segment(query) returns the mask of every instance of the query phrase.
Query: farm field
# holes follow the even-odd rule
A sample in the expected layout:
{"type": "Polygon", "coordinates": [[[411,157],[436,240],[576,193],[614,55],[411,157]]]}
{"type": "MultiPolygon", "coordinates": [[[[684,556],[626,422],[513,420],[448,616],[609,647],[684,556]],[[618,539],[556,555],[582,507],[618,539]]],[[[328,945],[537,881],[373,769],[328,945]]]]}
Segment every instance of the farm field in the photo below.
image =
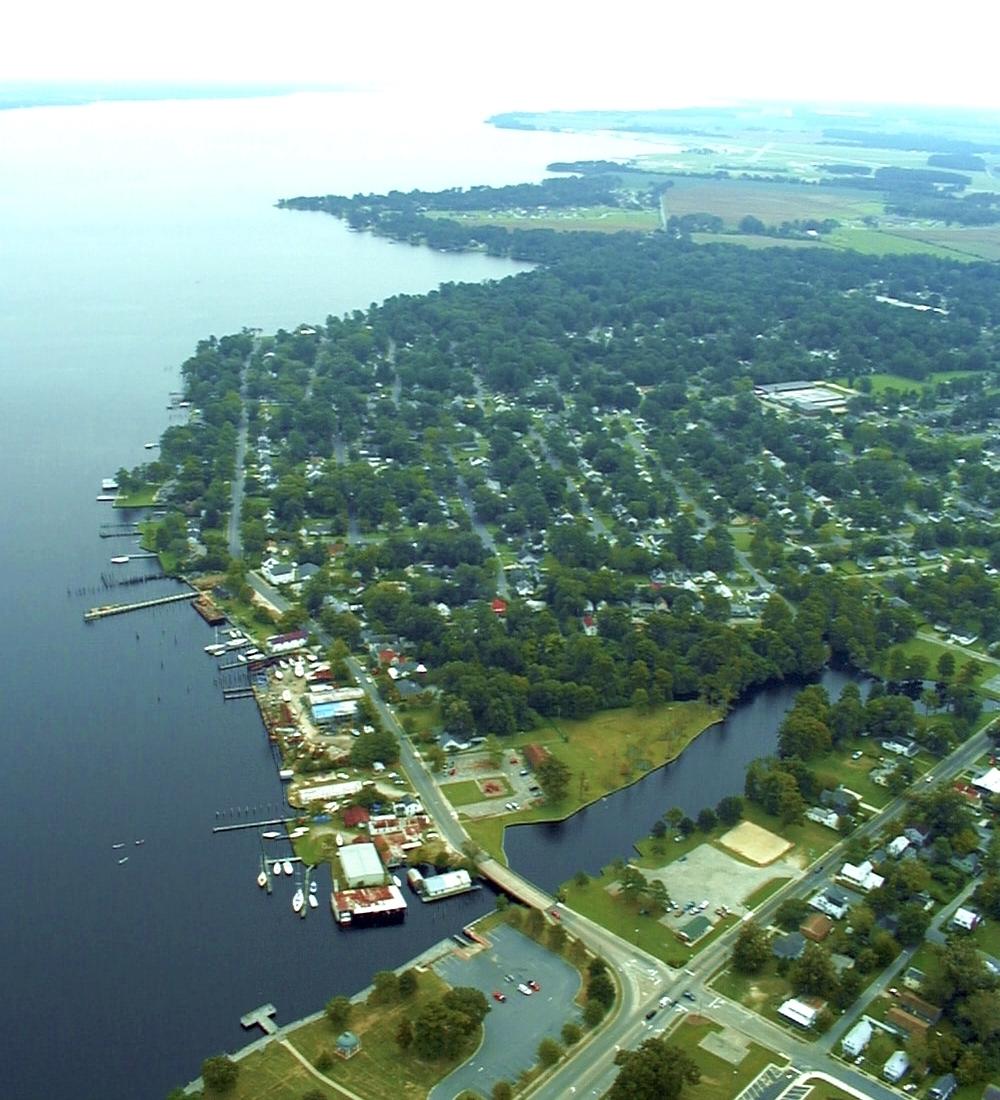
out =
{"type": "Polygon", "coordinates": [[[749,213],[769,225],[805,218],[851,221],[870,215],[879,216],[882,212],[882,205],[876,193],[846,188],[830,188],[738,179],[699,179],[674,177],[672,186],[665,191],[662,197],[664,216],[700,213],[713,214],[723,219],[727,227],[735,229],[742,218],[749,213]]]}

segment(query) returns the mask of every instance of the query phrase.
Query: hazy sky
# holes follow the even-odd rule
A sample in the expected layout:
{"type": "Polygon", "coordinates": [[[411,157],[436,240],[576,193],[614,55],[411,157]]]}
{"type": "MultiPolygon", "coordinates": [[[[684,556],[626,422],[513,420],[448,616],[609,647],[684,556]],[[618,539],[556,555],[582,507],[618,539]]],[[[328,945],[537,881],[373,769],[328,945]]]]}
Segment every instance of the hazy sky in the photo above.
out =
{"type": "Polygon", "coordinates": [[[840,0],[821,4],[802,0],[668,0],[555,4],[548,0],[464,0],[376,0],[348,5],[341,0],[102,0],[26,0],[7,13],[0,48],[0,80],[79,78],[316,81],[398,87],[475,100],[496,108],[671,106],[746,97],[932,103],[1000,107],[995,54],[1000,15],[991,4],[945,7],[920,0],[840,0]]]}

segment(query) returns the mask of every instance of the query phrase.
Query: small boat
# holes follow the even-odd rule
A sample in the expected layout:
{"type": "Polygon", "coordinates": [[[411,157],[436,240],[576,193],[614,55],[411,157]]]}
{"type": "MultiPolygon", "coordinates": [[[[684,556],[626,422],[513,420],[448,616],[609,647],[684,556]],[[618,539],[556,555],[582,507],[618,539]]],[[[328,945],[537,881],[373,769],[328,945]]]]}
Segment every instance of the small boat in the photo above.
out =
{"type": "Polygon", "coordinates": [[[133,842],[136,846],[140,846],[145,844],[145,839],[137,839],[133,842]]]}
{"type": "Polygon", "coordinates": [[[213,643],[205,646],[203,651],[213,656],[219,656],[223,654],[226,649],[225,645],[213,643]]]}
{"type": "Polygon", "coordinates": [[[310,893],[308,897],[308,903],[311,908],[318,908],[318,900],[315,894],[310,893]]]}
{"type": "Polygon", "coordinates": [[[285,874],[291,876],[294,872],[292,864],[289,860],[285,859],[282,865],[285,874]]]}
{"type": "Polygon", "coordinates": [[[110,563],[118,565],[123,564],[127,564],[130,560],[128,555],[120,555],[110,558],[110,563]]]}
{"type": "Polygon", "coordinates": [[[111,846],[114,850],[120,849],[125,847],[124,841],[120,843],[116,843],[111,846]]]}
{"type": "Polygon", "coordinates": [[[96,502],[113,502],[117,500],[117,496],[112,494],[101,494],[96,497],[96,502]]]}
{"type": "Polygon", "coordinates": [[[279,680],[279,681],[283,679],[284,673],[279,669],[274,669],[274,675],[275,679],[279,680]]]}
{"type": "Polygon", "coordinates": [[[119,489],[119,485],[114,478],[104,478],[101,483],[101,487],[102,493],[108,493],[117,492],[119,489]]]}
{"type": "Polygon", "coordinates": [[[335,839],[337,847],[343,846],[344,842],[344,838],[341,833],[337,833],[335,839]]]}
{"type": "Polygon", "coordinates": [[[261,870],[257,877],[257,882],[259,887],[264,888],[267,884],[267,876],[265,871],[261,870]]]}
{"type": "Polygon", "coordinates": [[[261,834],[263,839],[268,839],[268,840],[280,838],[282,834],[278,831],[266,831],[261,834]]]}
{"type": "Polygon", "coordinates": [[[147,450],[153,450],[157,445],[153,442],[146,442],[143,447],[147,450]]]}
{"type": "Polygon", "coordinates": [[[310,883],[310,893],[313,894],[317,893],[318,889],[318,884],[315,880],[310,883]]]}
{"type": "Polygon", "coordinates": [[[401,879],[396,875],[392,875],[392,880],[396,887],[398,888],[402,886],[401,879]]]}
{"type": "Polygon", "coordinates": [[[282,866],[280,861],[275,861],[273,865],[272,870],[273,874],[278,875],[282,875],[282,866]]]}
{"type": "Polygon", "coordinates": [[[293,910],[298,913],[302,910],[305,898],[302,889],[298,888],[293,896],[292,903],[293,910]]]}
{"type": "Polygon", "coordinates": [[[118,864],[121,865],[127,862],[128,862],[129,856],[124,856],[126,857],[123,857],[118,860],[118,864]]]}

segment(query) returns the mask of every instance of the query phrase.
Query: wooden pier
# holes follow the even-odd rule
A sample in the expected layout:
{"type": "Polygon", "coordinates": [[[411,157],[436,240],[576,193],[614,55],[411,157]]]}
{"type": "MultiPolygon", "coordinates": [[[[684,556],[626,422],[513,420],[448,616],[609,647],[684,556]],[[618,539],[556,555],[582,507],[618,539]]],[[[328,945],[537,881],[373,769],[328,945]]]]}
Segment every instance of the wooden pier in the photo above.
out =
{"type": "MultiPolygon", "coordinates": [[[[276,825],[284,825],[295,821],[296,817],[289,817],[287,818],[278,818],[274,819],[217,826],[213,827],[213,833],[218,833],[276,825]]],[[[297,859],[299,857],[288,857],[297,859]]]]}
{"type": "Polygon", "coordinates": [[[90,609],[84,612],[84,621],[86,622],[143,609],[179,602],[183,600],[190,601],[195,598],[196,592],[185,592],[128,604],[106,605],[90,609]]]}
{"type": "Polygon", "coordinates": [[[99,537],[104,538],[131,537],[138,536],[141,532],[137,523],[107,523],[101,525],[99,529],[99,537]]]}

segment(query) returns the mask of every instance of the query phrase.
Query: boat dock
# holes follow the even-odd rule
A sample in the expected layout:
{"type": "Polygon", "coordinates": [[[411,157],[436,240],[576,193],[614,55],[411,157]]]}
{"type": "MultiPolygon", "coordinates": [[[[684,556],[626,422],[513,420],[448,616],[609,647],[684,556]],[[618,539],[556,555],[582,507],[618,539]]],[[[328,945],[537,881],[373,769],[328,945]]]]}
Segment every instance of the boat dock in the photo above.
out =
{"type": "Polygon", "coordinates": [[[106,605],[90,609],[84,612],[83,621],[87,622],[115,615],[124,614],[132,611],[179,602],[183,600],[190,601],[194,599],[196,593],[186,592],[128,604],[106,605]]]}
{"type": "Polygon", "coordinates": [[[286,818],[281,818],[217,826],[213,827],[213,833],[218,833],[276,825],[285,825],[296,820],[293,816],[286,818]]]}
{"type": "Polygon", "coordinates": [[[141,532],[137,523],[105,523],[100,525],[99,532],[99,537],[104,538],[133,537],[138,536],[141,532]]]}
{"type": "Polygon", "coordinates": [[[276,1014],[276,1008],[271,1004],[265,1004],[242,1016],[239,1021],[246,1030],[256,1026],[261,1027],[263,1031],[269,1035],[275,1034],[278,1028],[273,1018],[276,1014]]]}

